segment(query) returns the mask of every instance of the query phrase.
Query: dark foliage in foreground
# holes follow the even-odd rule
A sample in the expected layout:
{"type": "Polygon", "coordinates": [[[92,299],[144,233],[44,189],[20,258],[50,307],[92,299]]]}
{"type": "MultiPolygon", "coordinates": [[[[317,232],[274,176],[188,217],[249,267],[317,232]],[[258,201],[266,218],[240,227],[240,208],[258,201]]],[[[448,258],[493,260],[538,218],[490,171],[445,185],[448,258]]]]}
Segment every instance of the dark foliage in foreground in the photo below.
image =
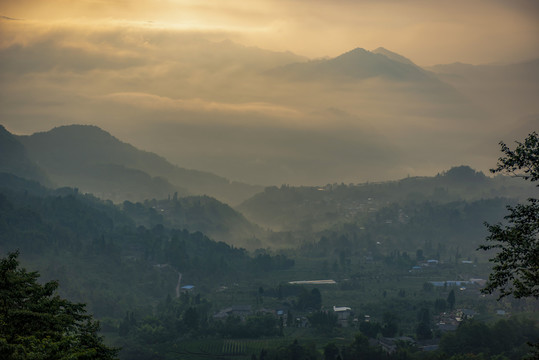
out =
{"type": "Polygon", "coordinates": [[[29,272],[19,267],[18,253],[12,253],[0,260],[0,355],[5,359],[98,359],[103,360],[116,358],[118,350],[105,346],[101,337],[97,335],[99,324],[86,313],[84,304],[73,303],[60,297],[54,293],[58,287],[58,282],[48,282],[41,286],[37,281],[39,276],[38,272],[29,272]]]}

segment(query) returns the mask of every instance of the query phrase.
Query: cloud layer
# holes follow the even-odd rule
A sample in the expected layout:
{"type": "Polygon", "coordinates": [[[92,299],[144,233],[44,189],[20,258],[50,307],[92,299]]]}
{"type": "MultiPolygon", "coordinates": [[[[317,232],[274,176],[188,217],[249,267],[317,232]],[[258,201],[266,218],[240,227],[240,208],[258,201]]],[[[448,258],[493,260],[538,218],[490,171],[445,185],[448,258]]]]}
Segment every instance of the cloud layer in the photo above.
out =
{"type": "Polygon", "coordinates": [[[491,61],[510,61],[539,57],[539,47],[537,39],[539,32],[539,4],[534,0],[501,1],[483,0],[429,1],[423,0],[401,1],[389,0],[377,1],[369,0],[307,1],[261,0],[245,2],[236,0],[216,1],[211,0],[199,1],[164,0],[157,2],[148,0],[88,1],[52,0],[45,2],[37,0],[7,0],[1,4],[0,13],[6,17],[23,19],[47,25],[61,23],[67,26],[79,26],[99,28],[122,24],[139,28],[143,27],[196,32],[229,38],[261,47],[281,51],[290,50],[310,57],[335,56],[357,46],[372,48],[383,46],[408,55],[418,64],[425,65],[458,61],[474,63],[483,63],[491,61]]]}

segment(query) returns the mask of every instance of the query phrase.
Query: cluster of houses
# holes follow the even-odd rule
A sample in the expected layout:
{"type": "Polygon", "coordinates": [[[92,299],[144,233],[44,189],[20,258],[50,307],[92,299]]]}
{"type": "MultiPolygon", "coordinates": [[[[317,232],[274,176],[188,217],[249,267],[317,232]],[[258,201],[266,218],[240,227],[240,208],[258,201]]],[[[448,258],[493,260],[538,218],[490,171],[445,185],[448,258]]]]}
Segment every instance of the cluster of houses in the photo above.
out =
{"type": "MultiPolygon", "coordinates": [[[[242,319],[255,314],[271,314],[278,318],[283,319],[283,323],[286,327],[286,324],[291,323],[296,327],[309,327],[309,322],[306,316],[295,317],[290,323],[288,320],[289,311],[282,309],[273,310],[269,309],[258,309],[254,311],[251,305],[234,305],[230,307],[222,309],[212,316],[216,320],[223,320],[230,316],[236,316],[242,319]]],[[[334,306],[332,310],[327,310],[332,312],[336,315],[338,324],[342,327],[347,327],[350,319],[353,313],[351,307],[340,307],[334,306]]]]}
{"type": "Polygon", "coordinates": [[[412,267],[409,271],[410,272],[415,272],[420,271],[426,268],[438,266],[437,265],[440,263],[439,260],[433,259],[429,259],[427,260],[426,260],[418,262],[418,264],[412,267]]]}
{"type": "MultiPolygon", "coordinates": [[[[395,352],[400,344],[407,344],[415,346],[424,351],[432,351],[438,349],[438,339],[434,339],[417,341],[412,338],[404,336],[391,338],[383,337],[375,339],[370,339],[370,344],[374,346],[377,345],[381,346],[386,352],[390,353],[395,352]]],[[[436,328],[443,333],[443,332],[456,331],[457,328],[460,322],[466,319],[470,319],[477,315],[476,311],[469,309],[457,309],[450,312],[440,313],[436,320],[436,328]]]]}
{"type": "Polygon", "coordinates": [[[455,331],[457,328],[460,322],[466,319],[471,319],[478,314],[474,310],[468,309],[457,309],[450,312],[444,312],[439,314],[437,320],[436,324],[436,328],[442,332],[455,331]]]}
{"type": "MultiPolygon", "coordinates": [[[[217,320],[221,320],[225,319],[230,316],[235,316],[239,317],[243,319],[248,316],[253,314],[251,305],[235,305],[221,310],[212,317],[217,320]]],[[[268,312],[272,313],[274,312],[270,310],[263,309],[258,311],[264,313],[268,312]]]]}
{"type": "MultiPolygon", "coordinates": [[[[244,319],[249,316],[254,314],[267,313],[272,314],[277,318],[281,318],[284,326],[291,323],[296,327],[310,327],[308,319],[304,316],[296,317],[290,322],[288,318],[289,314],[288,310],[278,309],[280,310],[261,309],[254,311],[251,305],[235,305],[230,307],[222,309],[213,316],[215,320],[223,320],[230,316],[236,316],[244,319]]],[[[369,340],[370,344],[374,346],[381,346],[386,352],[391,353],[395,351],[401,344],[405,343],[418,347],[424,351],[436,350],[438,347],[436,340],[428,340],[419,342],[409,337],[401,336],[392,338],[384,337],[369,340]]],[[[436,320],[436,328],[442,332],[454,331],[458,328],[459,323],[466,319],[470,319],[477,315],[476,311],[469,309],[457,309],[452,311],[439,314],[436,320]]],[[[354,314],[351,308],[346,306],[333,306],[333,308],[326,310],[332,312],[336,315],[338,323],[341,327],[348,327],[354,314]]],[[[369,322],[370,318],[367,314],[363,320],[369,322]]],[[[352,320],[356,322],[360,320],[356,319],[352,320]]],[[[457,286],[460,284],[453,284],[457,286]]]]}

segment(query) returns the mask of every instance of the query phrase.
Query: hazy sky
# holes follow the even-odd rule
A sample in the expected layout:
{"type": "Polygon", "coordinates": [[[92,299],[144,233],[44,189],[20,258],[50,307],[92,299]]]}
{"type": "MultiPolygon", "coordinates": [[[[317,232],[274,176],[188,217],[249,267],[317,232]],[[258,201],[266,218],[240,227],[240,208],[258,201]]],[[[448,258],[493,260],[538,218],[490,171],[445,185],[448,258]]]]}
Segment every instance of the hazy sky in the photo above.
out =
{"type": "Polygon", "coordinates": [[[454,165],[469,164],[483,171],[496,162],[498,140],[528,131],[538,116],[539,78],[536,65],[510,70],[500,77],[484,71],[479,74],[442,78],[452,86],[438,82],[408,84],[374,79],[333,85],[321,82],[299,83],[266,75],[268,71],[287,64],[317,58],[332,58],[358,47],[372,50],[381,46],[406,57],[421,66],[459,62],[475,64],[519,62],[539,58],[539,1],[467,0],[441,1],[427,0],[213,0],[1,0],[0,5],[0,120],[11,132],[26,134],[72,123],[95,124],[137,147],[159,153],[180,166],[212,171],[232,179],[265,184],[322,184],[335,181],[356,182],[435,173],[454,165]]]}
{"type": "MultiPolygon", "coordinates": [[[[539,2],[532,0],[458,0],[448,1],[426,0],[251,0],[46,0],[3,0],[0,4],[0,16],[25,20],[25,28],[33,32],[24,36],[38,36],[40,31],[50,31],[58,26],[101,30],[120,26],[148,29],[160,28],[175,31],[193,31],[236,40],[242,43],[279,51],[290,51],[309,57],[335,56],[356,47],[371,49],[381,46],[405,55],[419,65],[456,62],[477,63],[516,61],[539,57],[539,2]]],[[[17,28],[22,33],[25,29],[17,28]]]]}

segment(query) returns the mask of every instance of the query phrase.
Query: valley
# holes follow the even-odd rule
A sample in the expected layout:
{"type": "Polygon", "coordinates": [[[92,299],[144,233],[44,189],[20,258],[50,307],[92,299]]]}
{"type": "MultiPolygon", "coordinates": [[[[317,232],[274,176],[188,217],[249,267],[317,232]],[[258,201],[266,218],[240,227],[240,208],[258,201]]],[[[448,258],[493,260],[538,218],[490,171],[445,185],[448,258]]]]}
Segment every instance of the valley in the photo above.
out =
{"type": "MultiPolygon", "coordinates": [[[[187,195],[172,187],[157,186],[153,199],[133,202],[125,192],[123,202],[100,199],[89,192],[88,181],[79,187],[45,187],[36,182],[45,174],[60,184],[77,183],[68,171],[76,171],[80,152],[70,152],[70,159],[55,157],[53,150],[46,160],[25,149],[25,142],[4,131],[6,137],[12,139],[14,148],[25,150],[3,152],[2,164],[13,173],[2,173],[0,205],[2,222],[0,228],[2,252],[20,250],[22,265],[40,271],[43,281],[59,280],[61,296],[87,303],[89,311],[99,320],[108,343],[122,347],[120,358],[216,358],[245,359],[278,352],[300,339],[299,348],[321,354],[333,343],[343,352],[351,350],[359,332],[371,340],[364,350],[423,359],[442,351],[450,354],[449,340],[465,317],[496,324],[502,319],[508,323],[536,317],[537,303],[530,299],[496,301],[496,295],[484,296],[480,291],[491,273],[490,254],[477,249],[487,235],[484,222],[494,223],[503,217],[507,207],[534,195],[536,188],[521,180],[503,176],[489,177],[466,166],[455,167],[431,177],[411,177],[395,181],[373,183],[267,187],[234,208],[208,195],[187,195]],[[15,153],[35,169],[33,181],[12,174],[25,174],[5,158],[15,153]],[[398,345],[395,339],[407,339],[409,348],[398,345]],[[440,349],[431,353],[424,349],[440,349]]],[[[84,167],[106,159],[124,169],[135,164],[127,154],[140,154],[126,143],[127,153],[109,148],[106,157],[94,151],[91,132],[110,136],[93,127],[77,127],[63,131],[77,131],[86,141],[84,167]]],[[[90,171],[85,177],[104,180],[103,174],[90,171]]],[[[146,186],[136,176],[132,184],[146,186]]],[[[164,176],[160,181],[172,184],[164,176]]]]}
{"type": "Polygon", "coordinates": [[[529,360],[539,358],[539,21],[539,3],[532,0],[377,1],[161,0],[70,1],[0,1],[0,359],[21,360],[529,360]]]}

